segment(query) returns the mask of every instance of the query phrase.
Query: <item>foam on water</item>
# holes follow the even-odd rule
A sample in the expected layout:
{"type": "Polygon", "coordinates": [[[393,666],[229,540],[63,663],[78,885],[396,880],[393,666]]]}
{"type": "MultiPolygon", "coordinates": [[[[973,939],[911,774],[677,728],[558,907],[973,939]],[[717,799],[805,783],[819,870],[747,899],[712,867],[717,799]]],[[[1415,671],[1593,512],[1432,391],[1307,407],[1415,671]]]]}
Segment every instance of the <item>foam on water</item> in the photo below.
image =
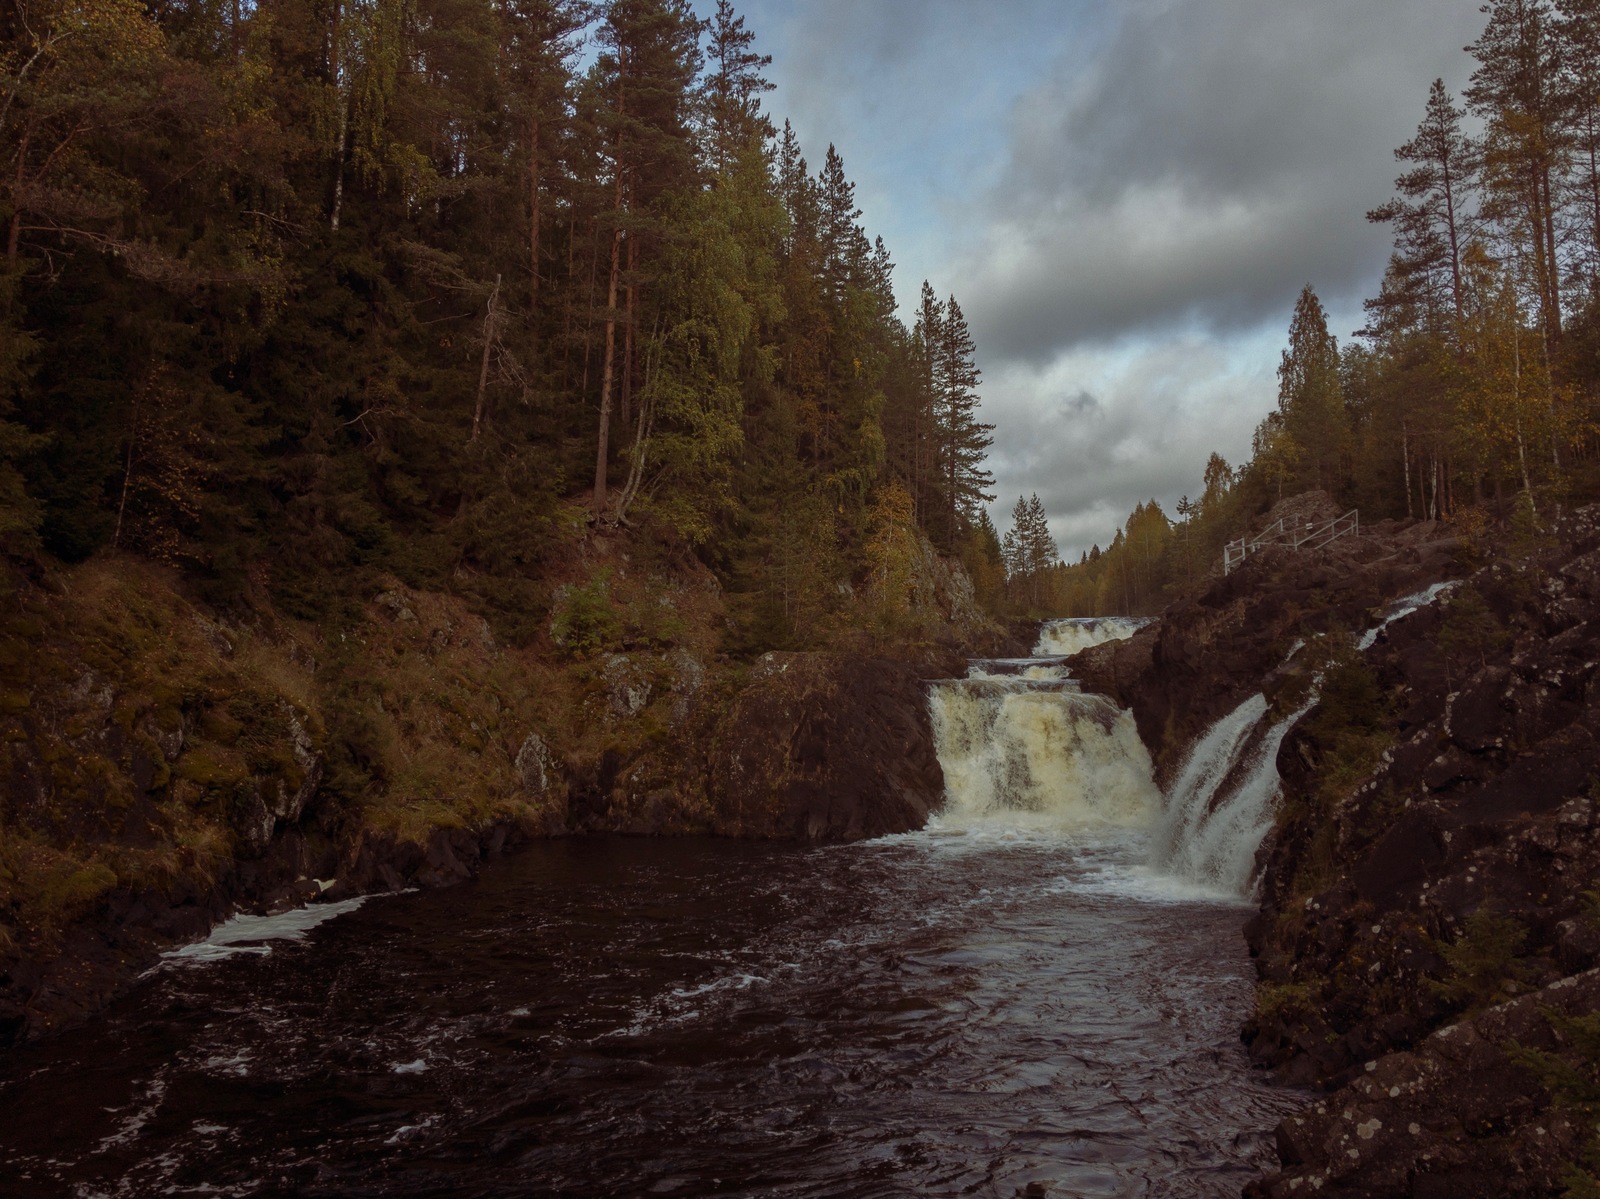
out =
{"type": "Polygon", "coordinates": [[[216,961],[242,954],[266,955],[271,952],[271,941],[301,941],[312,928],[359,907],[365,902],[365,896],[339,902],[307,906],[270,916],[236,915],[214,929],[207,938],[161,955],[164,962],[195,963],[216,961]]]}
{"type": "MultiPolygon", "coordinates": [[[[946,803],[922,835],[938,840],[963,839],[963,848],[1034,847],[1050,842],[1083,858],[1095,837],[1109,837],[1117,843],[1119,865],[1075,876],[1078,889],[1150,902],[1238,901],[1253,891],[1256,852],[1272,824],[1281,788],[1275,759],[1283,738],[1301,713],[1273,722],[1265,698],[1253,694],[1197,740],[1166,797],[1153,785],[1151,761],[1130,715],[1101,696],[1083,694],[1061,659],[1080,649],[1131,635],[1147,621],[1127,618],[1051,621],[1043,627],[1033,659],[974,660],[965,679],[932,684],[929,710],[946,784],[946,803]]],[[[1436,588],[1396,604],[1416,606],[1433,598],[1436,588]]]]}
{"type": "Polygon", "coordinates": [[[1272,825],[1281,787],[1275,763],[1283,738],[1307,708],[1272,722],[1265,699],[1256,693],[1215,724],[1196,742],[1168,793],[1163,816],[1153,838],[1152,866],[1225,894],[1246,895],[1254,888],[1256,851],[1272,825]]]}
{"type": "Polygon", "coordinates": [[[1149,622],[1149,618],[1109,617],[1063,619],[1046,622],[1041,628],[1038,641],[1034,651],[1035,655],[1050,655],[1069,656],[1089,647],[1130,637],[1149,622]]]}
{"type": "Polygon", "coordinates": [[[936,742],[946,781],[946,803],[937,823],[945,832],[997,821],[1004,827],[1073,831],[1105,827],[1144,827],[1160,802],[1152,782],[1150,761],[1130,716],[1103,698],[1048,685],[1045,680],[1009,684],[937,683],[931,691],[930,706],[936,742]]]}

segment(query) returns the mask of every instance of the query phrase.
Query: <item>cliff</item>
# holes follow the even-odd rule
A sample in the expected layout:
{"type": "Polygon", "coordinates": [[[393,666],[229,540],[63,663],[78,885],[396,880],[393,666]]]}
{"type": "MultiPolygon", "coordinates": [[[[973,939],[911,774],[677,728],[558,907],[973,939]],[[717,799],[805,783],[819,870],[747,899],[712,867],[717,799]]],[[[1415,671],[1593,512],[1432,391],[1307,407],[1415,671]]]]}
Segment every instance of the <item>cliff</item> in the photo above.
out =
{"type": "Polygon", "coordinates": [[[920,678],[948,674],[966,643],[1004,650],[1004,634],[979,613],[962,570],[926,549],[894,620],[841,625],[827,648],[739,661],[721,652],[727,612],[716,578],[694,561],[644,564],[625,535],[585,538],[558,564],[532,637],[510,644],[462,599],[377,576],[336,623],[289,620],[265,603],[222,612],[200,601],[176,572],[124,555],[10,581],[13,590],[0,641],[0,1045],[67,1025],[97,1010],[164,950],[200,936],[233,910],[268,911],[380,889],[445,885],[470,877],[483,857],[529,837],[588,833],[691,834],[839,841],[918,827],[943,794],[920,678]]]}
{"type": "Polygon", "coordinates": [[[1244,1038],[1255,1060],[1289,1082],[1334,1092],[1283,1123],[1276,1133],[1283,1170],[1249,1189],[1252,1196],[1536,1196],[1593,1193],[1600,1099],[1600,829],[1594,795],[1600,760],[1600,509],[1582,509],[1545,535],[1505,533],[1497,545],[1428,523],[1380,525],[1314,554],[1262,553],[1128,642],[1087,650],[1075,663],[1078,675],[1133,709],[1161,776],[1170,781],[1200,733],[1254,690],[1285,716],[1315,701],[1285,736],[1276,761],[1283,791],[1274,826],[1258,856],[1261,908],[1246,931],[1260,981],[1244,1038]]]}

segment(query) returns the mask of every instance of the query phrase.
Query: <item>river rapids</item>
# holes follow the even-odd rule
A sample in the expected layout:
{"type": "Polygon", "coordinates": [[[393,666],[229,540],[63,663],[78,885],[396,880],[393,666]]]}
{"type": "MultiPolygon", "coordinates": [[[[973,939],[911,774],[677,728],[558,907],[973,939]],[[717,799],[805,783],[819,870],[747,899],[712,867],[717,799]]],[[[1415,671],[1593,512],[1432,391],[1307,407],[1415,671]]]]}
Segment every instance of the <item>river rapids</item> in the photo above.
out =
{"type": "Polygon", "coordinates": [[[1265,1130],[1304,1099],[1251,1073],[1236,1033],[1252,991],[1242,938],[1253,846],[1277,776],[1263,766],[1277,730],[1242,712],[1167,798],[1158,793],[1130,718],[1067,678],[1060,654],[1133,629],[1130,622],[1057,622],[1031,659],[974,663],[966,678],[931,685],[930,706],[949,792],[945,809],[924,831],[843,847],[803,848],[720,841],[573,840],[536,844],[451,890],[374,898],[311,928],[329,909],[230,925],[168,960],[93,1025],[18,1051],[0,1065],[0,1193],[33,1196],[545,1196],[998,1197],[1229,1196],[1272,1160],[1265,1130]]]}

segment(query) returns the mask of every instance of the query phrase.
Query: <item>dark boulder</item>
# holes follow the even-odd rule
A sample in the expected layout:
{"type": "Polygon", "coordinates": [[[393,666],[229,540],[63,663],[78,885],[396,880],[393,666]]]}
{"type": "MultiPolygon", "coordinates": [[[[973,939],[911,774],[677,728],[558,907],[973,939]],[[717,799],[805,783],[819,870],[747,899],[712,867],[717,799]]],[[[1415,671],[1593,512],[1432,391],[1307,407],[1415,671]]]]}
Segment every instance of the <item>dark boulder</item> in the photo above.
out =
{"type": "Polygon", "coordinates": [[[943,774],[936,755],[923,682],[911,664],[831,654],[771,654],[765,655],[716,728],[710,747],[708,775],[718,831],[734,836],[846,841],[918,829],[943,800],[943,774]]]}

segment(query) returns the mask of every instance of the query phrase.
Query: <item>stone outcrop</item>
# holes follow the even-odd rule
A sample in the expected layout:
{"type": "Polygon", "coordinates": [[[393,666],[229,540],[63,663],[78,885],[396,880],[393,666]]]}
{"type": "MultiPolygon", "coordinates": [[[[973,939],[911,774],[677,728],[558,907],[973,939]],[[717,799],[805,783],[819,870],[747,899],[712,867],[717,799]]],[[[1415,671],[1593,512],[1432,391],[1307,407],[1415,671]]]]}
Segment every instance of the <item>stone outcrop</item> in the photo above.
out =
{"type": "Polygon", "coordinates": [[[1280,1124],[1275,1142],[1284,1169],[1246,1189],[1247,1199],[1289,1199],[1309,1195],[1359,1199],[1411,1196],[1417,1199],[1519,1199],[1571,1194],[1569,1170],[1589,1154],[1594,1118],[1581,1103],[1555,1104],[1565,1081],[1580,1086],[1592,1078],[1595,1064],[1573,1033],[1600,1008],[1600,971],[1590,970],[1435,1031],[1414,1048],[1365,1063],[1349,1084],[1280,1124]]]}
{"type": "MultiPolygon", "coordinates": [[[[1085,649],[1071,661],[1071,669],[1087,690],[1104,693],[1133,711],[1161,781],[1169,780],[1193,740],[1271,678],[1298,639],[1331,630],[1360,631],[1375,623],[1382,606],[1427,584],[1462,573],[1456,557],[1460,542],[1434,522],[1384,522],[1313,552],[1265,549],[1224,577],[1219,571],[1205,591],[1170,606],[1159,621],[1127,639],[1085,649]]],[[[1276,521],[1281,513],[1289,524],[1337,510],[1322,492],[1289,498],[1262,521],[1276,521]]]]}
{"type": "Polygon", "coordinates": [[[721,831],[734,835],[839,841],[918,829],[943,799],[943,776],[935,751],[922,682],[916,670],[903,663],[830,654],[772,654],[764,655],[718,725],[709,750],[708,780],[721,831]]]}
{"type": "Polygon", "coordinates": [[[1260,853],[1262,908],[1246,930],[1260,979],[1255,1012],[1243,1032],[1253,1058],[1288,1082],[1333,1091],[1277,1129],[1283,1171],[1253,1186],[1250,1195],[1431,1196],[1560,1195],[1592,1163],[1600,1081],[1600,651],[1600,508],[1571,514],[1546,539],[1508,548],[1490,565],[1473,569],[1474,548],[1432,523],[1382,524],[1309,555],[1267,549],[1129,641],[1092,648],[1073,663],[1079,678],[1132,708],[1162,777],[1171,779],[1195,738],[1254,690],[1289,712],[1312,687],[1321,699],[1286,735],[1276,763],[1284,788],[1276,826],[1260,853]],[[1353,637],[1378,625],[1396,600],[1448,580],[1455,589],[1377,631],[1370,649],[1357,653],[1353,637]]]}

